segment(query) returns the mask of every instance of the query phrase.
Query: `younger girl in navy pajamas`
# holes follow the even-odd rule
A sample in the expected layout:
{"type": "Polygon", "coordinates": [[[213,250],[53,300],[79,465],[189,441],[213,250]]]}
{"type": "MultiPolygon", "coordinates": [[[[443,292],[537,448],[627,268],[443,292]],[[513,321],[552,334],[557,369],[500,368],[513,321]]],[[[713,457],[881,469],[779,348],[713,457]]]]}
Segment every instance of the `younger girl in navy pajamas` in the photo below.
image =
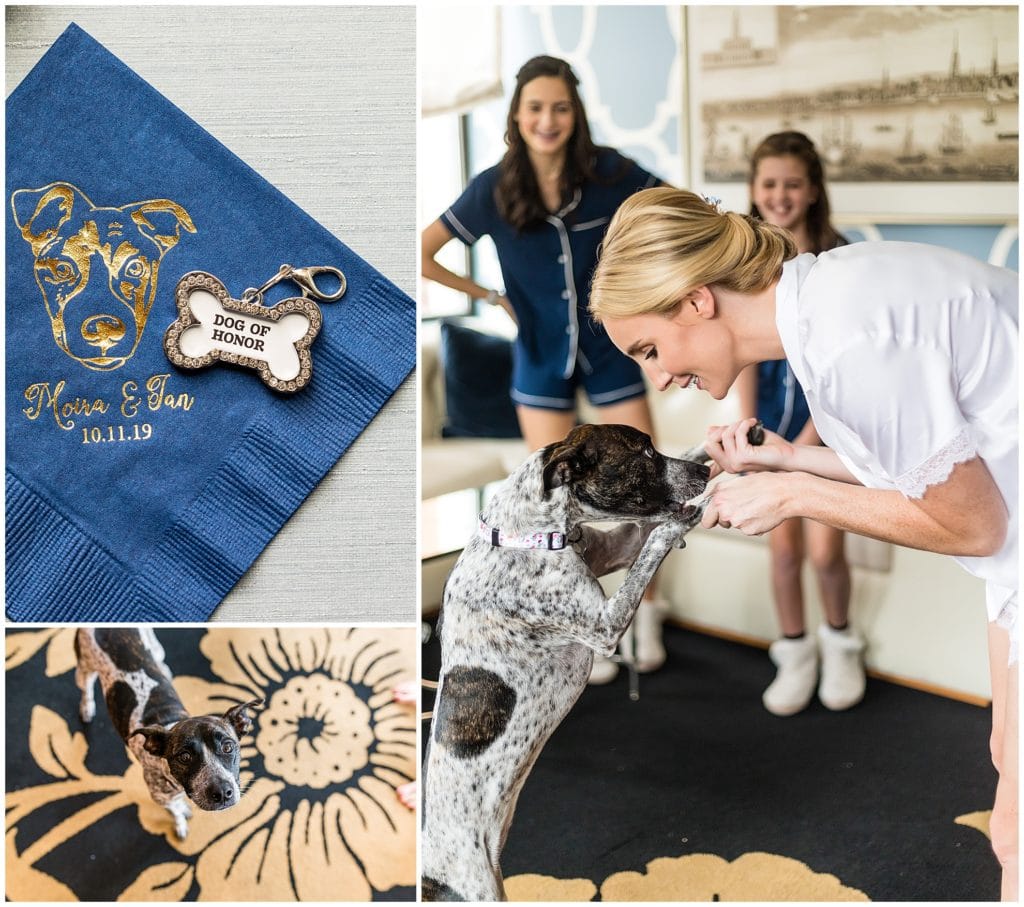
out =
{"type": "MultiPolygon", "coordinates": [[[[565,61],[542,55],[528,61],[519,71],[507,118],[507,151],[501,162],[477,175],[454,204],[423,231],[422,243],[423,276],[506,309],[518,325],[511,390],[522,432],[530,451],[562,439],[576,422],[576,389],[582,386],[605,423],[627,424],[653,435],[641,369],[618,351],[588,313],[590,278],[608,222],[620,204],[634,192],[660,184],[657,178],[613,149],[593,145],[575,74],[565,61]],[[504,294],[447,270],[434,257],[453,236],[470,246],[484,235],[490,235],[496,248],[505,284],[504,294]]],[[[650,589],[635,618],[637,669],[654,671],[664,660],[659,617],[650,589]]],[[[606,682],[616,674],[612,663],[598,659],[591,682],[606,682]]]]}
{"type": "MultiPolygon", "coordinates": [[[[798,518],[785,521],[769,534],[773,593],[782,636],[768,651],[779,672],[764,693],[763,704],[774,715],[789,716],[807,707],[817,687],[820,701],[833,710],[853,707],[864,696],[865,680],[861,657],[862,639],[849,627],[850,573],[844,554],[844,532],[829,526],[798,518]],[[805,545],[817,575],[825,619],[815,636],[806,634],[801,574],[805,545]]],[[[791,232],[800,252],[820,253],[848,242],[832,227],[822,164],[811,140],[800,132],[783,132],[767,136],[753,152],[750,174],[751,214],[791,232]]],[[[820,444],[804,394],[786,359],[751,365],[737,380],[743,418],[757,415],[767,428],[797,444],[820,444]]]]}

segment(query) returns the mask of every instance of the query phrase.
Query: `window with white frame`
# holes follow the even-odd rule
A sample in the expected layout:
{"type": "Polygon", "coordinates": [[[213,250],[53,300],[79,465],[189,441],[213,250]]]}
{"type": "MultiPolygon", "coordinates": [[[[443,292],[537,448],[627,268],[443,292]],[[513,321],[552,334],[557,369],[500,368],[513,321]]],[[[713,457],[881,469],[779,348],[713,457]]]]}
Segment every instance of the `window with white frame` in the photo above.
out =
{"type": "MultiPolygon", "coordinates": [[[[421,122],[419,135],[418,172],[419,223],[425,228],[454,202],[464,188],[465,170],[465,151],[461,115],[448,113],[425,118],[421,122]]],[[[421,318],[432,318],[469,313],[472,303],[466,294],[421,277],[419,291],[421,318]]],[[[467,274],[470,270],[470,259],[467,248],[459,241],[453,240],[445,245],[436,256],[438,263],[458,274],[467,274]]]]}
{"type": "MultiPolygon", "coordinates": [[[[418,19],[418,43],[420,47],[421,121],[418,139],[419,219],[422,229],[433,222],[461,193],[468,181],[465,114],[478,104],[501,95],[500,62],[500,10],[495,6],[454,7],[424,6],[418,19]]],[[[470,313],[473,303],[466,294],[444,287],[432,281],[420,279],[420,317],[431,318],[470,313]]],[[[458,240],[445,244],[436,257],[439,264],[458,274],[472,276],[477,270],[468,249],[458,240]]]]}

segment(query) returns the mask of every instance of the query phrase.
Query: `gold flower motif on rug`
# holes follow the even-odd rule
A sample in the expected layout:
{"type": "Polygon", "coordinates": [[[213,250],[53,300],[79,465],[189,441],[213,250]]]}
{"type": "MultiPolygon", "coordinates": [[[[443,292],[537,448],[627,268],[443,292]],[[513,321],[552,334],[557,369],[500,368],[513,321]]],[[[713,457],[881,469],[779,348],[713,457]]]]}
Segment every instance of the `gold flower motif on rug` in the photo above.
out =
{"type": "Polygon", "coordinates": [[[863,892],[845,886],[833,875],[815,872],[802,862],[775,854],[749,852],[730,862],[716,855],[702,854],[660,858],[647,863],[647,873],[623,872],[609,877],[601,887],[602,900],[619,901],[870,901],[863,892]]]}
{"type": "MultiPolygon", "coordinates": [[[[798,860],[767,853],[754,852],[744,854],[732,862],[711,854],[698,854],[659,858],[647,863],[646,872],[620,872],[609,877],[599,888],[602,901],[635,902],[690,901],[870,901],[863,892],[843,885],[835,876],[815,872],[798,860]]],[[[525,874],[505,879],[509,900],[534,901],[591,900],[598,888],[586,879],[561,880],[535,874],[525,874]]]]}
{"type": "MultiPolygon", "coordinates": [[[[57,780],[7,794],[7,897],[16,900],[66,900],[74,897],[71,889],[36,866],[49,852],[119,808],[135,805],[142,832],[161,836],[182,858],[145,867],[120,896],[123,900],[180,900],[191,891],[203,900],[371,900],[373,893],[415,884],[415,816],[398,802],[394,789],[415,776],[415,711],[392,702],[393,684],[415,676],[415,633],[406,629],[327,629],[209,629],[199,645],[217,681],[179,675],[174,684],[191,714],[219,713],[258,696],[267,703],[241,748],[243,797],[237,807],[219,812],[195,811],[186,840],[177,839],[168,813],[151,800],[139,767],[133,760],[123,775],[94,776],[84,764],[89,747],[83,732],[70,733],[68,720],[39,704],[32,710],[29,749],[38,767],[57,780]],[[17,836],[19,826],[32,812],[84,793],[105,794],[27,843],[17,836]]],[[[67,653],[67,630],[44,639],[17,639],[30,634],[7,634],[8,669],[24,662],[45,643],[67,653]]]]}

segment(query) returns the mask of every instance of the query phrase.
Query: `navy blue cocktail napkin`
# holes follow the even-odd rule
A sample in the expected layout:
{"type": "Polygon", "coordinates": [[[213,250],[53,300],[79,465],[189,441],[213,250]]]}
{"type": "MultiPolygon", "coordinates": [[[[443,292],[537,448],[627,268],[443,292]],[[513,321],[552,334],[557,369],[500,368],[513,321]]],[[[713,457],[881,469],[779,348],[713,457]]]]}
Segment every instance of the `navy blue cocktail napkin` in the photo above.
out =
{"type": "Polygon", "coordinates": [[[6,608],[16,621],[204,621],[285,522],[384,404],[415,364],[415,303],[78,27],[71,24],[8,99],[6,143],[6,608]],[[288,397],[266,388],[252,372],[224,366],[196,372],[177,371],[163,353],[163,333],[175,317],[174,288],[181,276],[196,269],[214,273],[234,295],[271,277],[283,263],[337,266],[348,279],[343,299],[322,305],[323,327],[313,346],[313,379],[306,389],[288,397]]]}

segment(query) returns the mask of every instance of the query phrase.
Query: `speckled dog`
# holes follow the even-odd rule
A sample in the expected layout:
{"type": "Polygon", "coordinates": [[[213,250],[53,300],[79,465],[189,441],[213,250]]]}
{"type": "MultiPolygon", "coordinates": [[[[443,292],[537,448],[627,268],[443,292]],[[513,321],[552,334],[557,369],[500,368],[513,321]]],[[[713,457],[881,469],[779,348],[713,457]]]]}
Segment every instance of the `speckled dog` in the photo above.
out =
{"type": "Polygon", "coordinates": [[[611,655],[633,617],[643,592],[667,553],[700,520],[699,512],[684,503],[704,491],[709,472],[704,465],[668,458],[655,451],[648,436],[629,427],[584,425],[573,430],[564,440],[533,454],[505,483],[483,512],[479,532],[470,540],[448,579],[444,596],[441,631],[442,669],[424,772],[425,783],[422,846],[424,900],[504,900],[500,857],[521,788],[544,744],[583,691],[596,653],[611,655]],[[636,556],[622,587],[608,600],[596,576],[628,565],[636,556]],[[605,520],[635,521],[604,533],[580,524],[605,520]]]}
{"type": "Polygon", "coordinates": [[[82,692],[80,711],[83,722],[89,723],[95,715],[94,686],[98,675],[113,725],[142,766],[145,781],[155,802],[167,809],[173,819],[178,838],[185,839],[191,814],[188,798],[202,810],[222,810],[237,804],[241,795],[239,784],[239,739],[253,728],[247,712],[263,703],[257,699],[231,708],[222,716],[189,717],[172,684],[172,676],[164,661],[164,651],[150,627],[136,629],[118,628],[78,629],[74,643],[77,657],[76,682],[82,692]]]}

